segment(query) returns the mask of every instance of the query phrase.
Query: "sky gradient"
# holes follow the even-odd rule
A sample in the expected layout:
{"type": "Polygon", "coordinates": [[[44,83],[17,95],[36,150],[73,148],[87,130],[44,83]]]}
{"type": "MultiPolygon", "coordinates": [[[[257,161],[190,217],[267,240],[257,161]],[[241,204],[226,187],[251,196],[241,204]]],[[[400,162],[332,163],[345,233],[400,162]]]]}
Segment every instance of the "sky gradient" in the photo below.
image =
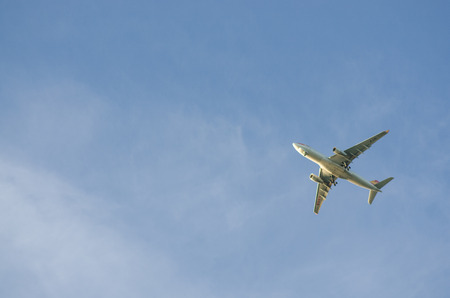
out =
{"type": "Polygon", "coordinates": [[[450,204],[448,193],[450,130],[450,56],[449,4],[445,1],[339,1],[194,1],[0,1],[0,297],[448,297],[450,293],[450,204]],[[316,184],[307,179],[310,173],[318,174],[318,167],[297,153],[291,143],[302,142],[330,156],[333,146],[343,150],[387,128],[391,132],[354,162],[351,169],[369,180],[395,177],[369,207],[367,203],[368,191],[341,180],[330,192],[318,215],[313,213],[316,184]]]}

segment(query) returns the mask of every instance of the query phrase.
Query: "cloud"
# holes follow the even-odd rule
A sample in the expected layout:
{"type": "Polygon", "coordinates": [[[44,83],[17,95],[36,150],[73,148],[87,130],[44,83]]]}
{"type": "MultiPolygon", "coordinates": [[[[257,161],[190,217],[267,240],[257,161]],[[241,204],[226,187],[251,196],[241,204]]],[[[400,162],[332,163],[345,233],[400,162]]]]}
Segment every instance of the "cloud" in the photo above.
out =
{"type": "Polygon", "coordinates": [[[0,132],[2,136],[2,152],[15,157],[23,162],[26,158],[35,164],[39,161],[43,167],[59,164],[60,168],[67,167],[70,159],[81,158],[90,147],[98,133],[102,128],[103,118],[107,112],[108,107],[103,99],[84,85],[72,80],[42,80],[36,82],[18,81],[11,80],[8,84],[3,85],[3,95],[5,99],[4,108],[1,112],[0,125],[0,132]]]}
{"type": "MultiPolygon", "coordinates": [[[[19,135],[7,134],[4,145],[20,149],[23,142],[33,139],[32,146],[23,148],[22,155],[4,151],[0,168],[0,236],[3,244],[1,260],[5,265],[0,274],[10,281],[10,286],[0,289],[5,296],[23,296],[24,289],[32,289],[37,297],[84,296],[149,296],[268,297],[275,296],[296,297],[300,293],[309,294],[370,296],[388,284],[385,293],[422,293],[433,285],[440,289],[446,288],[431,278],[444,271],[448,264],[437,262],[434,256],[443,257],[447,242],[439,237],[445,229],[446,211],[434,212],[433,207],[445,193],[438,183],[425,179],[419,184],[412,173],[396,173],[391,166],[377,169],[397,178],[372,206],[367,206],[367,192],[344,182],[334,189],[319,217],[312,214],[315,185],[306,178],[310,171],[316,171],[318,167],[297,155],[291,145],[294,132],[281,130],[282,125],[248,111],[220,114],[197,104],[188,105],[174,102],[163,104],[159,101],[134,101],[124,106],[97,95],[84,85],[75,82],[60,84],[54,83],[34,88],[38,104],[34,104],[15,91],[19,104],[11,104],[5,123],[11,124],[19,135]],[[418,273],[410,281],[391,285],[391,280],[404,273],[404,266],[418,273]],[[410,259],[417,259],[413,266],[407,267],[410,259]],[[52,150],[52,144],[60,144],[59,149],[52,150]]],[[[371,169],[384,145],[397,140],[394,129],[384,143],[378,143],[371,154],[358,161],[358,168],[371,169]]],[[[336,141],[310,130],[315,139],[331,148],[336,141]]],[[[382,156],[383,164],[404,165],[390,156],[382,156]]],[[[343,143],[349,146],[362,139],[348,132],[353,141],[343,143]]],[[[438,138],[447,126],[442,122],[441,131],[430,137],[432,141],[438,138]]],[[[388,109],[380,114],[381,119],[393,111],[388,109]]],[[[303,125],[300,135],[304,133],[309,128],[303,125]]],[[[426,148],[424,142],[419,144],[419,150],[426,148]]]]}
{"type": "Polygon", "coordinates": [[[96,297],[100,296],[117,297],[146,297],[150,296],[167,297],[181,296],[194,297],[206,295],[207,291],[185,282],[182,277],[178,276],[176,264],[163,252],[147,244],[122,234],[117,230],[107,202],[76,189],[52,175],[47,173],[26,168],[0,160],[0,237],[2,242],[0,275],[6,277],[9,283],[3,283],[0,289],[1,296],[16,297],[23,295],[30,297],[96,297]]]}

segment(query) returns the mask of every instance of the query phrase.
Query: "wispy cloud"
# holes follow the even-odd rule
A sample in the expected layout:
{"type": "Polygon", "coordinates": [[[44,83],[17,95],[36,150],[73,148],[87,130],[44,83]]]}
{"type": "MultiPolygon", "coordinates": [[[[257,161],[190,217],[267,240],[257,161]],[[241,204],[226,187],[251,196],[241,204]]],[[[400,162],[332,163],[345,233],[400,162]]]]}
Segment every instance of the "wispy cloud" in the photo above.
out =
{"type": "Polygon", "coordinates": [[[162,251],[147,245],[143,246],[139,240],[129,237],[114,229],[114,224],[108,203],[101,199],[93,197],[76,189],[52,175],[9,163],[2,160],[1,164],[0,181],[0,236],[2,240],[2,262],[1,275],[7,277],[8,283],[3,283],[0,289],[2,295],[12,297],[23,295],[34,297],[93,297],[97,296],[122,297],[126,295],[132,297],[156,296],[169,297],[185,295],[193,297],[207,295],[208,291],[204,288],[186,283],[183,277],[178,275],[177,266],[171,258],[162,251]]]}
{"type": "Polygon", "coordinates": [[[37,0],[30,6],[16,2],[1,7],[0,48],[0,183],[1,297],[86,297],[101,296],[124,297],[311,297],[448,296],[449,204],[447,196],[448,158],[448,50],[448,18],[443,5],[352,5],[329,6],[303,3],[249,5],[240,3],[219,3],[105,2],[46,5],[37,0]],[[396,177],[370,207],[367,203],[367,191],[341,181],[330,193],[318,217],[312,213],[316,185],[307,179],[309,172],[317,173],[319,167],[298,155],[291,145],[294,140],[307,143],[325,154],[336,146],[342,150],[386,128],[392,132],[356,161],[352,169],[368,179],[396,177]]]}

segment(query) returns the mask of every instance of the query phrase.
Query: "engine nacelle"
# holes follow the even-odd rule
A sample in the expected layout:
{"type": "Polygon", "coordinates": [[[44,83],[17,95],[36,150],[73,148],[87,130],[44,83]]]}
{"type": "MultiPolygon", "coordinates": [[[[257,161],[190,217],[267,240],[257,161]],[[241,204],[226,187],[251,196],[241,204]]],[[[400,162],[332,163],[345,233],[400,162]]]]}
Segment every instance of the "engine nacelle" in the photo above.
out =
{"type": "Polygon", "coordinates": [[[334,146],[333,151],[334,153],[344,157],[347,158],[348,158],[348,156],[345,152],[341,151],[335,147],[334,146]]]}
{"type": "Polygon", "coordinates": [[[311,173],[309,177],[313,182],[320,183],[324,183],[324,182],[321,178],[316,175],[312,173],[311,173]]]}

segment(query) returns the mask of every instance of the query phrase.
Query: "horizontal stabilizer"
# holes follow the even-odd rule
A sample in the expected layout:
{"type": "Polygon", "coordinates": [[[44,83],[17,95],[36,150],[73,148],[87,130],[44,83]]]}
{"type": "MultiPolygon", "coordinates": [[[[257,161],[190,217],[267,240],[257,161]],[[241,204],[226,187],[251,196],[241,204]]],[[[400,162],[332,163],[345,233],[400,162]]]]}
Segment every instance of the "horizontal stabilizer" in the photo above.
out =
{"type": "Polygon", "coordinates": [[[381,189],[383,187],[392,180],[395,178],[392,177],[390,177],[382,181],[375,184],[374,183],[375,187],[377,187],[379,189],[381,189]]]}
{"type": "Polygon", "coordinates": [[[373,201],[377,193],[376,191],[372,190],[370,190],[369,194],[368,203],[371,204],[372,204],[373,201]]]}
{"type": "MultiPolygon", "coordinates": [[[[379,189],[380,189],[383,187],[392,180],[395,179],[392,177],[390,177],[386,179],[380,182],[379,182],[376,180],[372,181],[372,184],[379,189]]],[[[370,190],[368,201],[369,204],[373,204],[372,203],[378,191],[374,190],[370,190]]]]}

